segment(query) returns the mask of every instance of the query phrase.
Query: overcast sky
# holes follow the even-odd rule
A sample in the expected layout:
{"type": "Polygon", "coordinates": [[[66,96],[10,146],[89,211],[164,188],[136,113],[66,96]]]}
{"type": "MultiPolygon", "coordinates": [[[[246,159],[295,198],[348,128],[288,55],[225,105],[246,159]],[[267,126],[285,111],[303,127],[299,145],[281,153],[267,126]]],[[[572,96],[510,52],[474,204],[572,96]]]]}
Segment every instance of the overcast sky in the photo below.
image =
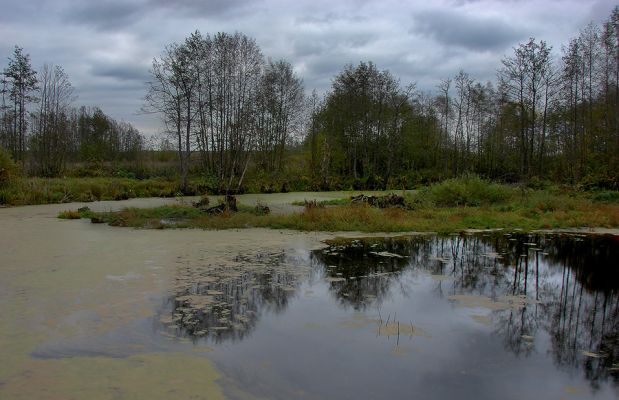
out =
{"type": "Polygon", "coordinates": [[[512,54],[512,48],[530,37],[544,40],[553,46],[557,55],[564,44],[591,21],[599,23],[608,17],[613,7],[618,4],[616,0],[353,0],[260,0],[254,1],[236,0],[0,0],[0,68],[4,68],[15,44],[29,53],[35,70],[46,62],[63,66],[68,74],[78,97],[74,105],[98,106],[113,118],[130,122],[144,133],[161,131],[157,118],[138,114],[146,89],[152,59],[160,54],[166,44],[181,41],[195,30],[207,33],[240,31],[256,39],[266,57],[288,59],[303,79],[308,93],[315,88],[321,93],[329,88],[332,78],[348,63],[371,60],[381,69],[388,69],[404,83],[417,82],[419,88],[432,90],[441,79],[455,75],[461,68],[480,81],[493,80],[502,56],[512,54]]]}

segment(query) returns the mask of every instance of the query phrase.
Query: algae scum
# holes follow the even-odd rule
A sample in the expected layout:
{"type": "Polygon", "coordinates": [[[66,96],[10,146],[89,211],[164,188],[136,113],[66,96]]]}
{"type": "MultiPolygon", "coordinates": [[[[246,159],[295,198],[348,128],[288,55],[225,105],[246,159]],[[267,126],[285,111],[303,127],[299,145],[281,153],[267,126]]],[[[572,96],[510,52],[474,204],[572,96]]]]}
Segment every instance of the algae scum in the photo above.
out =
{"type": "Polygon", "coordinates": [[[22,399],[141,398],[358,398],[454,398],[584,398],[615,399],[619,393],[619,249],[618,236],[550,235],[495,232],[466,235],[321,240],[333,236],[272,230],[208,231],[185,230],[173,231],[133,230],[45,218],[24,218],[19,209],[0,226],[6,251],[0,253],[0,349],[5,361],[0,364],[0,398],[22,399]],[[24,247],[24,238],[38,243],[39,253],[24,247]]]}
{"type": "Polygon", "coordinates": [[[572,235],[529,235],[496,233],[442,237],[423,236],[334,240],[327,242],[328,247],[310,252],[253,252],[198,267],[184,264],[178,271],[173,291],[162,308],[157,321],[159,334],[213,349],[209,355],[230,385],[257,396],[273,398],[382,398],[394,396],[428,398],[462,397],[467,398],[616,398],[619,385],[619,271],[615,262],[619,257],[617,237],[596,237],[572,235]]]}

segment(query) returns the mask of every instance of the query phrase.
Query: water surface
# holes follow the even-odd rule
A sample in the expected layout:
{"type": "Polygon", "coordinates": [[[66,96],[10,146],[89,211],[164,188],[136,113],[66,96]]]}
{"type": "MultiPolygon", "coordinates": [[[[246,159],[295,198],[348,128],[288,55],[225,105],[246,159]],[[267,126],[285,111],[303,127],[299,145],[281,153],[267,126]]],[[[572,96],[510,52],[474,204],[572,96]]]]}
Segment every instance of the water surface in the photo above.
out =
{"type": "Polygon", "coordinates": [[[616,236],[496,234],[444,236],[422,236],[333,240],[327,248],[294,255],[272,254],[239,260],[250,267],[198,286],[181,272],[179,290],[170,298],[162,318],[176,334],[214,347],[212,358],[229,379],[254,394],[272,398],[382,398],[394,396],[428,398],[616,398],[619,381],[619,311],[617,258],[619,250],[616,236]]]}
{"type": "MultiPolygon", "coordinates": [[[[470,235],[334,239],[334,235],[270,230],[201,231],[197,230],[137,230],[55,219],[57,211],[75,207],[62,205],[0,210],[0,354],[0,398],[30,399],[131,398],[390,398],[598,398],[617,398],[619,385],[619,271],[616,267],[619,250],[618,236],[555,234],[482,233],[470,235]]],[[[149,200],[92,204],[92,208],[107,209],[149,200]]]]}

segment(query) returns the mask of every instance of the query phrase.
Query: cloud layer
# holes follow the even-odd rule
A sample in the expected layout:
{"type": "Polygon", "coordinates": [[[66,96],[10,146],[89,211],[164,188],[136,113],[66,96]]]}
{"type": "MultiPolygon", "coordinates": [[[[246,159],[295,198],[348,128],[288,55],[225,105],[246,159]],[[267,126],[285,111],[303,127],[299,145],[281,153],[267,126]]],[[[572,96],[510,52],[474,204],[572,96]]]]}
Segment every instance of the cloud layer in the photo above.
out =
{"type": "Polygon", "coordinates": [[[0,68],[4,67],[14,45],[24,46],[36,70],[44,63],[62,65],[69,75],[79,97],[75,105],[99,106],[112,117],[130,122],[147,134],[161,130],[156,117],[138,115],[145,91],[152,59],[160,54],[165,45],[181,41],[195,30],[207,33],[240,31],[255,38],[267,57],[288,59],[304,79],[306,90],[327,91],[333,77],[348,63],[371,60],[381,69],[388,69],[405,83],[416,82],[421,89],[432,90],[441,79],[455,75],[461,68],[481,81],[492,80],[503,56],[511,53],[513,47],[531,37],[546,40],[556,51],[590,21],[598,23],[608,16],[615,4],[615,0],[441,0],[437,1],[375,0],[319,0],[292,2],[281,0],[101,0],[97,1],[57,0],[46,2],[34,0],[0,0],[0,68]]]}

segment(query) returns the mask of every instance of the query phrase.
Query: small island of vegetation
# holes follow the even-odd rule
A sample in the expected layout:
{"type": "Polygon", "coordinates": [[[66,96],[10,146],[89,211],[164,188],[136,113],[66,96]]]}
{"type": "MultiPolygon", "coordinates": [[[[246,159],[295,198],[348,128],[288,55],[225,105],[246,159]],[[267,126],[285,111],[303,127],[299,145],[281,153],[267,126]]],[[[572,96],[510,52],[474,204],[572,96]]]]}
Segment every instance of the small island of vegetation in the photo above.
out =
{"type": "Polygon", "coordinates": [[[363,196],[320,202],[312,200],[303,202],[303,209],[298,212],[270,214],[268,207],[262,204],[235,206],[232,210],[222,198],[216,213],[209,212],[208,198],[194,204],[169,205],[146,209],[130,208],[115,212],[93,212],[88,207],[78,210],[61,212],[58,217],[71,219],[88,218],[97,223],[105,222],[113,226],[161,229],[170,228],[188,228],[221,229],[261,227],[310,231],[412,232],[438,232],[443,233],[475,229],[495,229],[500,228],[530,230],[565,228],[619,227],[619,205],[614,191],[592,195],[551,188],[537,190],[529,188],[519,188],[487,182],[475,176],[467,176],[457,179],[451,179],[415,192],[408,192],[401,196],[392,194],[388,196],[402,198],[401,204],[392,205],[386,202],[373,205],[366,201],[356,201],[363,196]]]}

